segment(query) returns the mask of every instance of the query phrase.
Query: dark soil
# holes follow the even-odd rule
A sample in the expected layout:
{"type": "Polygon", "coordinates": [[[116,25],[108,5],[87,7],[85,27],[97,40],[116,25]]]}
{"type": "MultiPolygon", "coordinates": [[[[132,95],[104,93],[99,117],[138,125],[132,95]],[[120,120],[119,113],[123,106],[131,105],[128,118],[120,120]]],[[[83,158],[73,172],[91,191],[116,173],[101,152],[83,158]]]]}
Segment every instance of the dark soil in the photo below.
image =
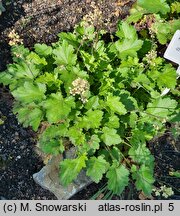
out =
{"type": "MultiPolygon", "coordinates": [[[[91,4],[92,0],[36,0],[32,1],[28,0],[20,0],[16,1],[12,1],[7,5],[2,1],[6,9],[0,17],[0,71],[6,70],[6,65],[12,61],[10,53],[10,49],[8,35],[13,28],[18,33],[23,40],[24,45],[32,49],[35,43],[39,42],[49,44],[57,40],[57,34],[62,31],[71,31],[76,23],[78,23],[89,11],[93,11],[91,4]]],[[[0,86],[0,118],[4,123],[0,125],[0,199],[57,199],[54,195],[38,186],[33,180],[32,175],[40,170],[43,166],[42,159],[37,155],[35,150],[36,142],[36,136],[30,128],[26,129],[21,126],[12,112],[13,99],[10,94],[7,88],[0,86]]],[[[150,148],[155,157],[156,161],[155,173],[157,181],[157,186],[164,184],[173,188],[175,194],[171,199],[179,199],[179,195],[178,188],[180,184],[180,180],[174,177],[169,177],[169,171],[175,170],[179,170],[180,160],[180,141],[173,139],[171,134],[168,132],[160,138],[150,143],[150,148]]],[[[136,0],[97,0],[94,1],[102,12],[104,23],[110,22],[106,27],[109,32],[115,31],[118,20],[126,16],[131,5],[136,0]]],[[[104,185],[104,180],[99,184],[92,184],[70,199],[88,199],[100,188],[104,185]]],[[[119,197],[114,197],[111,199],[139,199],[139,195],[133,184],[119,197]]]]}
{"type": "MultiPolygon", "coordinates": [[[[13,28],[18,33],[23,40],[24,45],[27,47],[32,48],[34,44],[38,42],[45,43],[49,44],[57,40],[57,34],[62,31],[71,31],[76,24],[88,13],[93,10],[91,3],[95,2],[98,7],[102,12],[103,20],[104,22],[108,22],[107,30],[112,32],[115,31],[116,26],[118,21],[123,18],[127,15],[130,7],[135,0],[94,0],[96,1],[88,0],[22,0],[14,1],[12,0],[11,3],[5,6],[6,10],[0,17],[0,71],[6,69],[6,64],[11,61],[10,54],[10,48],[8,44],[8,34],[13,28]]],[[[5,0],[1,2],[7,2],[5,0]]]]}
{"type": "Polygon", "coordinates": [[[0,125],[0,199],[55,199],[55,197],[51,194],[48,191],[44,190],[33,181],[32,175],[40,170],[43,165],[42,160],[38,158],[34,151],[35,141],[33,131],[22,128],[22,126],[18,124],[16,117],[12,113],[12,99],[9,93],[2,87],[0,90],[0,97],[1,101],[0,106],[0,118],[4,120],[4,124],[0,125]]]}
{"type": "Polygon", "coordinates": [[[155,158],[155,176],[157,184],[156,186],[167,185],[168,187],[172,187],[175,193],[173,197],[170,198],[175,199],[180,199],[180,178],[170,176],[169,174],[172,170],[173,171],[179,170],[180,166],[180,138],[179,136],[176,140],[168,130],[164,135],[155,140],[151,141],[150,145],[150,149],[155,158]]]}

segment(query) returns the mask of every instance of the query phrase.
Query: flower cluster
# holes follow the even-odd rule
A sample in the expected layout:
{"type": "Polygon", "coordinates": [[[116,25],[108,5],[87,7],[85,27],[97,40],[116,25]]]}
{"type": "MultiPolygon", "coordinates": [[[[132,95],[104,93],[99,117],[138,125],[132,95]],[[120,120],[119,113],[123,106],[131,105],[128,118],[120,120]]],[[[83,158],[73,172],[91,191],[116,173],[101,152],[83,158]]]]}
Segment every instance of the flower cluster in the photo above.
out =
{"type": "Polygon", "coordinates": [[[149,65],[154,66],[155,66],[155,62],[154,61],[157,57],[157,51],[153,50],[149,51],[146,55],[144,59],[149,65]]]}
{"type": "Polygon", "coordinates": [[[23,44],[23,40],[19,38],[21,37],[16,33],[14,29],[8,34],[9,40],[10,38],[9,45],[11,46],[19,44],[23,44]]]}
{"type": "Polygon", "coordinates": [[[149,31],[150,37],[153,39],[155,39],[155,33],[158,33],[156,32],[155,32],[153,23],[154,24],[156,21],[156,17],[152,14],[148,14],[150,15],[144,15],[142,19],[138,22],[134,24],[134,28],[135,27],[137,31],[140,31],[148,29],[149,31]]]}
{"type": "Polygon", "coordinates": [[[74,95],[72,96],[79,95],[80,95],[80,98],[79,99],[84,103],[88,102],[87,101],[86,94],[89,89],[89,85],[88,81],[80,78],[78,78],[72,82],[72,84],[73,88],[70,88],[70,94],[74,95]]]}
{"type": "Polygon", "coordinates": [[[105,17],[103,16],[103,12],[99,5],[100,3],[99,4],[94,2],[93,0],[90,5],[92,9],[92,11],[91,11],[84,16],[83,17],[83,21],[89,25],[89,26],[93,26],[95,27],[97,31],[109,29],[110,22],[110,18],[109,17],[105,17]]]}
{"type": "Polygon", "coordinates": [[[91,25],[97,26],[96,27],[100,25],[101,27],[102,23],[101,23],[103,18],[102,17],[102,12],[95,4],[95,2],[91,2],[91,7],[93,8],[93,12],[90,11],[90,12],[83,17],[83,20],[91,25]]]}
{"type": "Polygon", "coordinates": [[[174,192],[171,187],[166,187],[168,186],[164,185],[162,186],[158,189],[153,189],[153,191],[154,191],[156,196],[160,196],[162,194],[163,197],[166,198],[170,197],[170,196],[174,195],[174,192]]]}

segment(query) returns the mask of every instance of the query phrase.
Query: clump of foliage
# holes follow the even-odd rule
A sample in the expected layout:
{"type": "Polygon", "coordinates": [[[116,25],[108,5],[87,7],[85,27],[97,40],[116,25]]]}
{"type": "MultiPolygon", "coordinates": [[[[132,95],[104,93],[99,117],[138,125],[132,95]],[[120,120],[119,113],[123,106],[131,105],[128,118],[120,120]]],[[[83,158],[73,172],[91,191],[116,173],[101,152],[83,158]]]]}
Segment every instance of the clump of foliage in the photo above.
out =
{"type": "Polygon", "coordinates": [[[155,0],[151,6],[150,1],[141,0],[133,8],[129,17],[125,20],[120,22],[113,41],[107,43],[104,39],[106,35],[103,31],[97,31],[93,26],[83,22],[76,26],[73,33],[60,33],[58,42],[54,43],[50,46],[43,44],[35,44],[33,52],[21,45],[12,46],[13,64],[9,64],[5,72],[0,73],[0,80],[3,84],[8,85],[15,99],[13,111],[17,115],[18,119],[25,127],[31,126],[35,131],[39,131],[39,143],[42,150],[46,153],[56,155],[60,154],[73,145],[76,150],[76,157],[72,159],[64,159],[60,164],[60,182],[66,186],[74,180],[82,169],[86,169],[86,174],[97,184],[104,176],[107,180],[108,188],[115,194],[120,194],[125,188],[130,180],[134,181],[137,189],[142,191],[147,195],[151,194],[155,180],[153,176],[154,159],[146,143],[159,133],[164,131],[166,121],[173,122],[177,120],[179,107],[176,98],[178,94],[176,74],[176,69],[162,57],[158,56],[158,50],[157,39],[161,45],[170,40],[174,32],[180,27],[176,19],[169,20],[170,6],[163,0],[155,0]],[[172,90],[166,95],[161,95],[166,87],[172,90]]]}

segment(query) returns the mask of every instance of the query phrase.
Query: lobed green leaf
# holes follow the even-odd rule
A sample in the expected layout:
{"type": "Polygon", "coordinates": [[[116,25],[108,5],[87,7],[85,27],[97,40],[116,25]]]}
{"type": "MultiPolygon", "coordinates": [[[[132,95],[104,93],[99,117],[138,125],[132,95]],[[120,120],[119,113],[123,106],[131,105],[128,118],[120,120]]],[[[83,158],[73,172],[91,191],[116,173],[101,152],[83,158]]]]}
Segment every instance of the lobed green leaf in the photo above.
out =
{"type": "Polygon", "coordinates": [[[97,183],[102,179],[103,175],[106,171],[108,167],[109,164],[108,163],[102,156],[97,157],[97,158],[93,156],[93,157],[90,158],[87,162],[87,170],[86,172],[87,176],[91,177],[92,180],[96,183],[97,183]]]}
{"type": "Polygon", "coordinates": [[[125,188],[128,184],[129,178],[129,172],[127,168],[123,165],[119,165],[115,160],[112,165],[109,169],[109,170],[106,175],[106,176],[108,179],[108,189],[110,189],[115,194],[121,194],[125,188]]]}
{"type": "Polygon", "coordinates": [[[72,45],[69,45],[67,41],[63,40],[62,45],[61,45],[55,49],[53,51],[55,62],[58,65],[75,65],[76,63],[77,57],[75,53],[74,55],[74,49],[72,45]]]}
{"type": "Polygon", "coordinates": [[[119,135],[117,134],[117,130],[113,129],[114,128],[103,127],[102,131],[103,133],[101,136],[102,141],[108,146],[119,144],[120,144],[122,140],[121,139],[119,135]]]}
{"type": "Polygon", "coordinates": [[[31,82],[26,81],[23,86],[19,87],[16,89],[12,91],[12,95],[14,96],[16,100],[21,102],[25,104],[31,103],[34,102],[40,102],[46,98],[45,94],[46,90],[46,88],[45,84],[39,84],[41,83],[34,84],[31,82]]]}
{"type": "Polygon", "coordinates": [[[86,167],[85,160],[86,162],[87,158],[86,154],[84,154],[75,159],[65,159],[64,161],[60,162],[60,171],[59,178],[60,176],[60,181],[64,186],[68,186],[73,180],[75,180],[82,169],[82,168],[86,167]]]}
{"type": "Polygon", "coordinates": [[[52,123],[56,123],[59,121],[66,119],[71,111],[71,109],[75,107],[75,105],[74,98],[72,97],[63,98],[62,94],[59,92],[55,93],[57,94],[53,93],[44,101],[42,103],[43,108],[46,110],[46,115],[48,122],[52,123]]]}

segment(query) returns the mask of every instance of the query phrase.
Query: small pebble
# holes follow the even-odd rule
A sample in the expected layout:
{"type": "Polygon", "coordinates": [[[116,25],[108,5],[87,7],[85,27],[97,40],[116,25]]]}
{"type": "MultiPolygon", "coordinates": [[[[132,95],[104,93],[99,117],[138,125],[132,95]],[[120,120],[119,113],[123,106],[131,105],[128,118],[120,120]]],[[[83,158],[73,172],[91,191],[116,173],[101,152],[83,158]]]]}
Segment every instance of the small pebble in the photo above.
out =
{"type": "Polygon", "coordinates": [[[21,158],[20,154],[19,156],[16,157],[16,160],[22,159],[21,158]]]}

